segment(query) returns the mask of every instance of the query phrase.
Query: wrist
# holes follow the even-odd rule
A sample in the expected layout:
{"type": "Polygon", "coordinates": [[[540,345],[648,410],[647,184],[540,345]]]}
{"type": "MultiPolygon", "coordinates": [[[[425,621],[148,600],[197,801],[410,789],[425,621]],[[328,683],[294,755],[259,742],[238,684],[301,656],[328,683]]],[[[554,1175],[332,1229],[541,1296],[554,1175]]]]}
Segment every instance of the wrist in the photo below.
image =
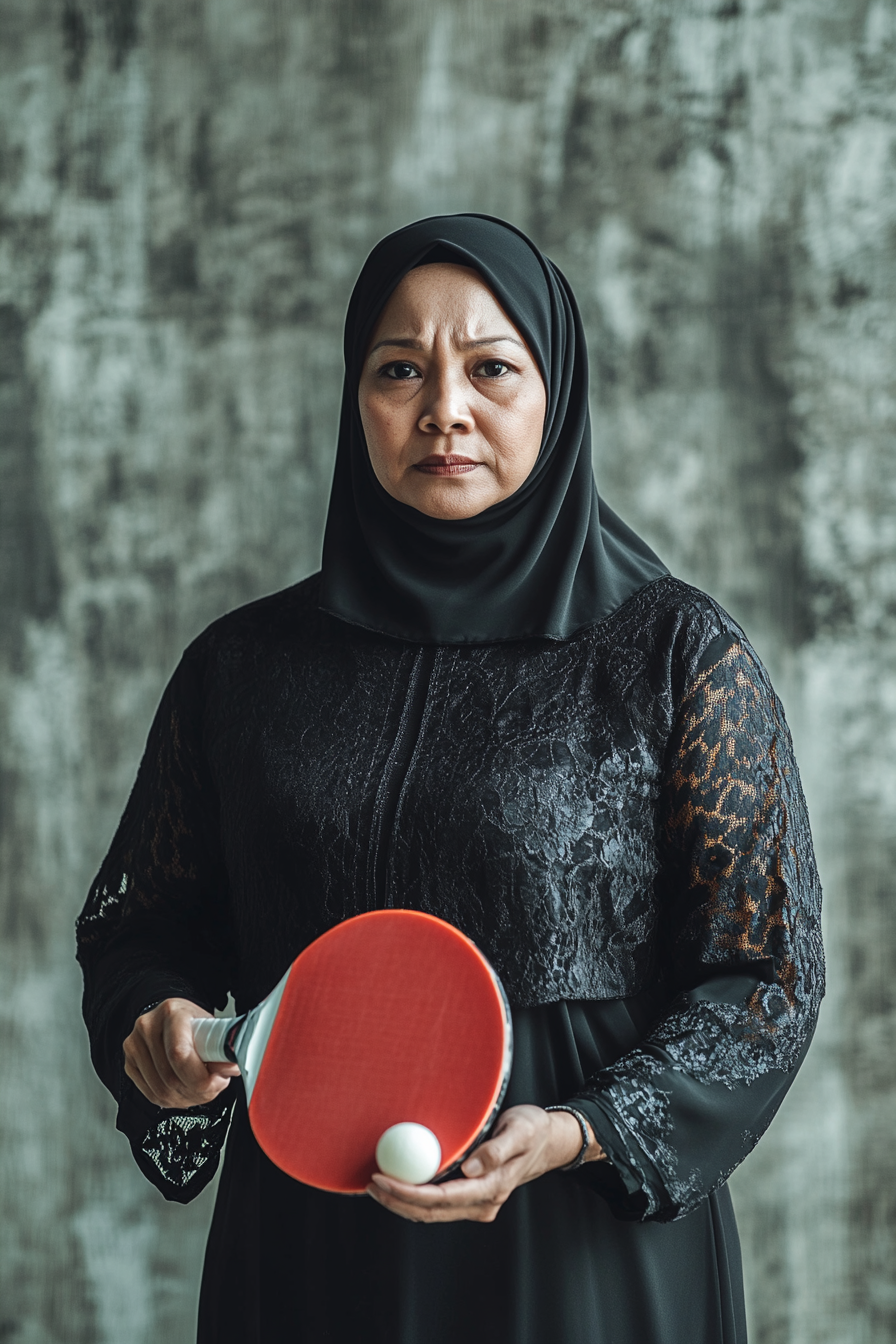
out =
{"type": "Polygon", "coordinates": [[[549,1112],[556,1137],[556,1161],[552,1164],[555,1168],[573,1170],[586,1162],[604,1159],[605,1155],[586,1116],[576,1108],[563,1105],[557,1105],[544,1108],[549,1112]]]}
{"type": "Polygon", "coordinates": [[[549,1111],[552,1143],[551,1148],[551,1161],[552,1169],[561,1169],[576,1161],[580,1154],[583,1144],[583,1136],[581,1128],[574,1115],[564,1110],[549,1111]]]}

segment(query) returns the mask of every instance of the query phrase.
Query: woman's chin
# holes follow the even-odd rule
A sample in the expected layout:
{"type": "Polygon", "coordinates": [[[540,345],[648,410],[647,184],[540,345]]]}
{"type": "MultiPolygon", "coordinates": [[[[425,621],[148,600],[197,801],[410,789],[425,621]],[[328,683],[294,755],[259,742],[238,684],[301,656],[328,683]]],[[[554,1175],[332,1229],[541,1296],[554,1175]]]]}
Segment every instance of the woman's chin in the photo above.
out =
{"type": "Polygon", "coordinates": [[[489,497],[480,489],[465,488],[461,478],[455,477],[440,481],[429,488],[408,491],[402,498],[403,502],[430,517],[445,520],[459,520],[474,517],[499,500],[489,497]]]}

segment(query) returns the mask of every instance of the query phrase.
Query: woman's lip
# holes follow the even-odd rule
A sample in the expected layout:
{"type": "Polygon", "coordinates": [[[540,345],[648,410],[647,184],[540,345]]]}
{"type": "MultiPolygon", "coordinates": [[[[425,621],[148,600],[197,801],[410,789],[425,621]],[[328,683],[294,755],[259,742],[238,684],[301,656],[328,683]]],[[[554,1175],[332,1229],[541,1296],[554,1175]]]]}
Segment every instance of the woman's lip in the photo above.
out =
{"type": "Polygon", "coordinates": [[[449,475],[465,474],[475,469],[481,464],[473,460],[460,455],[449,455],[445,456],[431,455],[431,456],[414,465],[416,469],[428,474],[449,475]]]}

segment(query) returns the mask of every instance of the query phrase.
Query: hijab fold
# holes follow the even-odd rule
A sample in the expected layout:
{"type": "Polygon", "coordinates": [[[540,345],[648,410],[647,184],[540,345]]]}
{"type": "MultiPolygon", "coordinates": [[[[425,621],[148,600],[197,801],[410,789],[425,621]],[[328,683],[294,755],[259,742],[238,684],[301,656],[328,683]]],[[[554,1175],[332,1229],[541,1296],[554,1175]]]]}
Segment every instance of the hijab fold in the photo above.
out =
{"type": "Polygon", "coordinates": [[[348,622],[417,643],[481,643],[538,637],[561,641],[610,614],[639,589],[667,572],[655,554],[598,496],[592,469],[586,345],[577,305],[564,275],[517,228],[486,215],[462,214],[422,219],[386,237],[373,249],[362,270],[349,303],[345,329],[345,377],[335,470],[323,548],[321,607],[348,622]],[[476,269],[526,340],[546,382],[547,404],[541,450],[531,474],[515,493],[468,520],[434,519],[390,496],[373,473],[360,418],[357,392],[369,341],[383,307],[405,273],[430,260],[450,260],[476,269]]]}

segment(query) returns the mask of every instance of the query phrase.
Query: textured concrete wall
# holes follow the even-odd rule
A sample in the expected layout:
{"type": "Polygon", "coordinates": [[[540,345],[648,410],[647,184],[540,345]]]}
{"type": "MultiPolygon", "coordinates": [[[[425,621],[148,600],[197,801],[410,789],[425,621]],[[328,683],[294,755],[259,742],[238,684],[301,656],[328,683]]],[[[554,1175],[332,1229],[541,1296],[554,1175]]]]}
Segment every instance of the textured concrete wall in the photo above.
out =
{"type": "Polygon", "coordinates": [[[883,1344],[896,1338],[894,871],[896,864],[896,476],[894,472],[896,239],[896,6],[892,0],[174,0],[0,0],[0,735],[2,807],[2,1270],[0,1340],[23,1344],[188,1344],[211,1193],[187,1209],[166,1207],[137,1174],[86,1059],[70,926],[123,805],[157,696],[183,644],[219,612],[316,568],[334,440],[343,306],[365,251],[386,230],[419,215],[465,207],[506,216],[528,229],[570,275],[583,307],[593,354],[597,465],[604,492],[682,576],[712,591],[747,625],[785,697],[803,766],[826,888],[831,987],[815,1048],[779,1119],[737,1179],[754,1344],[883,1344]]]}

